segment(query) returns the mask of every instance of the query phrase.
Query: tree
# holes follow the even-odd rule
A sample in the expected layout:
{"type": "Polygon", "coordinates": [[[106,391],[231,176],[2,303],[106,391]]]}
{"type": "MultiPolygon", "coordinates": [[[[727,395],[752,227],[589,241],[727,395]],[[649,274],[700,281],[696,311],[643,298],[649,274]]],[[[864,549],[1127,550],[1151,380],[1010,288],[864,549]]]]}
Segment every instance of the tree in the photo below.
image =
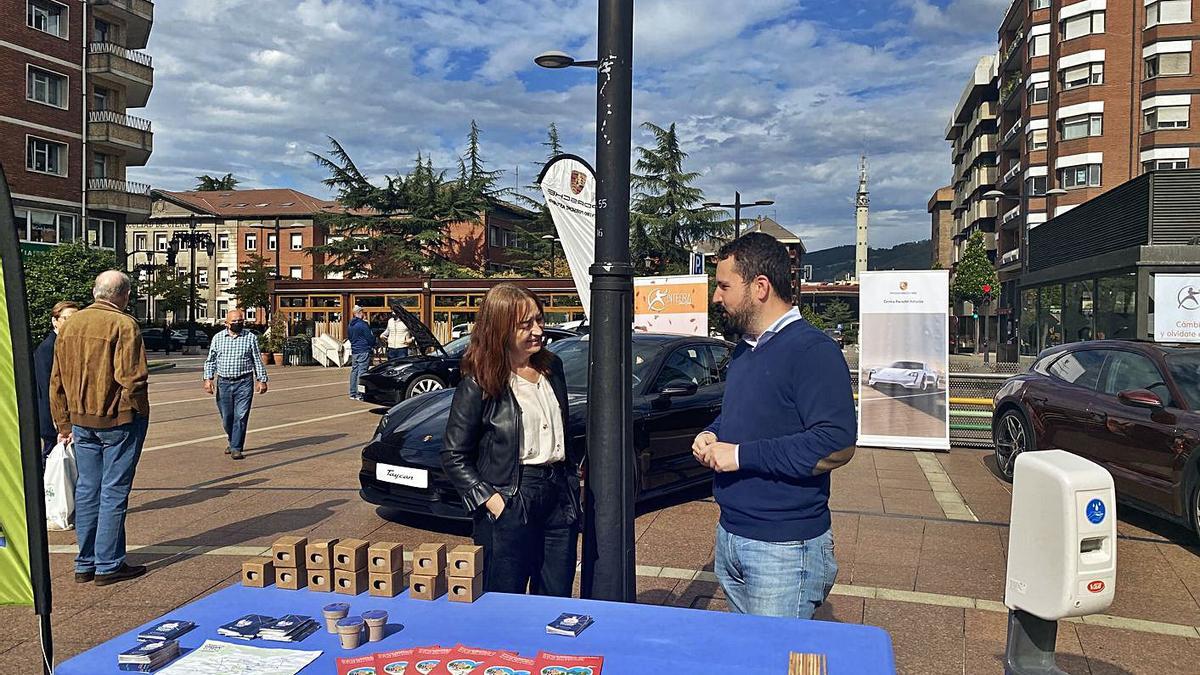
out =
{"type": "Polygon", "coordinates": [[[160,307],[173,312],[173,322],[188,321],[189,302],[198,303],[200,299],[200,292],[204,287],[199,284],[195,284],[195,291],[193,295],[191,280],[188,274],[172,266],[160,265],[152,268],[149,273],[149,279],[143,289],[145,297],[154,297],[160,307]]]}
{"type": "Polygon", "coordinates": [[[548,128],[548,140],[542,143],[543,146],[549,148],[548,152],[547,161],[563,153],[556,125],[553,121],[548,128]]]}
{"type": "Polygon", "coordinates": [[[822,316],[816,313],[812,306],[801,306],[799,310],[803,318],[816,328],[823,331],[827,326],[825,321],[822,316]]]}
{"type": "Polygon", "coordinates": [[[833,300],[826,305],[825,309],[820,315],[826,327],[835,328],[841,327],[844,331],[855,319],[854,315],[848,304],[840,300],[833,300]]]}
{"type": "Polygon", "coordinates": [[[51,332],[50,312],[54,305],[61,301],[74,301],[85,307],[93,301],[92,291],[95,279],[100,273],[118,267],[113,251],[91,248],[80,242],[56,246],[24,254],[23,261],[30,326],[30,333],[37,343],[51,332]]]}
{"type": "Polygon", "coordinates": [[[688,154],[681,149],[674,122],[665,129],[647,121],[642,126],[654,135],[654,144],[650,147],[637,147],[637,160],[631,181],[635,194],[631,210],[631,259],[635,266],[641,265],[643,274],[678,272],[686,269],[689,253],[695,244],[725,234],[729,224],[718,220],[714,212],[698,208],[704,199],[702,190],[691,185],[701,174],[694,172],[684,172],[683,164],[688,154]]]}
{"type": "Polygon", "coordinates": [[[970,302],[976,305],[980,304],[984,294],[983,285],[988,285],[994,292],[998,283],[995,269],[987,253],[982,232],[976,231],[971,234],[965,251],[954,272],[949,292],[956,302],[970,302]]]}
{"type": "Polygon", "coordinates": [[[269,288],[273,275],[270,267],[262,256],[255,254],[251,254],[248,261],[241,266],[237,273],[236,281],[229,293],[237,299],[238,307],[244,309],[254,307],[268,308],[271,306],[269,288]]]}
{"type": "Polygon", "coordinates": [[[231,191],[236,190],[240,181],[234,177],[232,173],[227,173],[222,177],[218,178],[205,174],[197,177],[196,191],[231,191]]]}
{"type": "Polygon", "coordinates": [[[497,197],[510,191],[506,188],[498,189],[496,185],[503,174],[503,170],[487,170],[480,148],[480,138],[481,132],[475,120],[472,119],[468,136],[468,145],[466,154],[459,166],[465,165],[465,176],[460,171],[460,183],[464,177],[469,187],[468,192],[475,195],[485,197],[497,197]]]}
{"type": "MultiPolygon", "coordinates": [[[[530,197],[522,193],[517,193],[514,199],[538,215],[526,226],[517,228],[517,236],[521,245],[516,253],[510,256],[513,265],[526,270],[532,276],[551,276],[550,258],[555,251],[553,242],[542,239],[543,234],[556,234],[556,228],[549,209],[542,199],[530,197]]],[[[547,129],[547,140],[541,144],[549,150],[544,162],[538,162],[538,175],[546,165],[562,152],[556,125],[552,122],[547,129]]],[[[560,265],[556,265],[553,271],[558,272],[566,269],[565,257],[558,248],[560,265]]],[[[536,195],[541,195],[540,185],[535,182],[526,186],[526,190],[536,195]]]]}

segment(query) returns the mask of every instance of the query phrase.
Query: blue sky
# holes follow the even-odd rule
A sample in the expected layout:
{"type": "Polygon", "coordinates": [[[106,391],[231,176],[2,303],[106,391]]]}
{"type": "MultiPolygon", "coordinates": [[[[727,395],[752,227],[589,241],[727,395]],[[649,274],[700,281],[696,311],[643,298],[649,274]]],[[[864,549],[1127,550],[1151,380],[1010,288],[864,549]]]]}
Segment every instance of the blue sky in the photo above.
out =
{"type": "MultiPolygon", "coordinates": [[[[492,168],[505,170],[505,184],[529,183],[545,153],[545,129],[556,122],[566,151],[589,157],[594,153],[595,77],[591,70],[544,71],[532,64],[532,56],[554,48],[588,59],[595,55],[596,0],[174,0],[156,4],[156,22],[147,51],[155,58],[156,84],[148,108],[131,113],[153,120],[156,148],[148,166],[130,171],[130,177],[164,189],[190,189],[196,175],[234,173],[245,187],[292,187],[323,198],[331,196],[308,152],[326,150],[328,135],[340,139],[360,166],[376,177],[407,170],[418,152],[432,156],[437,166],[453,167],[473,118],[483,130],[483,151],[492,168]]],[[[816,3],[791,0],[636,0],[634,122],[675,123],[708,199],[730,201],[736,188],[749,200],[774,199],[777,205],[760,211],[799,233],[811,250],[853,242],[858,155],[866,152],[871,165],[872,246],[888,246],[929,236],[926,201],[951,175],[945,124],[979,56],[995,50],[995,29],[1010,0],[876,0],[816,3]]],[[[649,143],[648,133],[635,129],[634,145],[649,143]]]]}

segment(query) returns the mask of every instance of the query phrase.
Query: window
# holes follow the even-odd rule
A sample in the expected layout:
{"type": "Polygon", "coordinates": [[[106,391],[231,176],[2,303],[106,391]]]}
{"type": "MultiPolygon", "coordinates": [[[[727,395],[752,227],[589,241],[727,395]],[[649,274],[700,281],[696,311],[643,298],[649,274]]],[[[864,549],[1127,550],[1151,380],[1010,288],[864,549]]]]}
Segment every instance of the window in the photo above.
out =
{"type": "Polygon", "coordinates": [[[1047,56],[1049,53],[1050,38],[1049,33],[1032,36],[1029,45],[1029,58],[1043,56],[1047,56]]]}
{"type": "Polygon", "coordinates": [[[303,274],[302,267],[294,266],[289,268],[289,277],[295,279],[303,279],[303,274]]]}
{"type": "Polygon", "coordinates": [[[1157,170],[1163,170],[1188,169],[1188,159],[1162,159],[1143,162],[1143,172],[1147,172],[1157,170]]]}
{"type": "Polygon", "coordinates": [[[68,78],[60,74],[30,66],[27,69],[27,99],[62,109],[68,109],[68,78]]]}
{"type": "Polygon", "coordinates": [[[489,228],[489,236],[488,245],[494,247],[503,247],[503,230],[497,226],[491,225],[489,228]]]}
{"type": "Polygon", "coordinates": [[[217,237],[217,246],[218,250],[225,251],[229,251],[229,235],[226,233],[220,233],[217,237]]]}
{"type": "Polygon", "coordinates": [[[93,25],[93,30],[92,41],[101,43],[110,42],[111,24],[105,21],[96,18],[93,25]]]}
{"type": "Polygon", "coordinates": [[[727,367],[732,353],[730,348],[722,345],[710,345],[710,357],[713,369],[713,381],[718,382],[725,381],[727,374],[727,367]]]}
{"type": "Polygon", "coordinates": [[[1179,53],[1164,53],[1151,56],[1144,59],[1144,74],[1146,80],[1162,76],[1190,75],[1190,53],[1186,52],[1179,53]]]}
{"type": "Polygon", "coordinates": [[[245,234],[245,250],[249,251],[253,251],[257,250],[257,234],[253,233],[245,234]]]}
{"type": "Polygon", "coordinates": [[[36,211],[30,211],[28,219],[29,229],[28,242],[54,244],[57,240],[57,217],[55,213],[36,211]]]}
{"type": "Polygon", "coordinates": [[[1169,399],[1169,391],[1164,383],[1164,377],[1155,364],[1144,355],[1131,352],[1113,351],[1109,358],[1108,370],[1102,390],[1107,394],[1115,395],[1122,391],[1134,389],[1149,389],[1165,400],[1169,399]]]}
{"type": "Polygon", "coordinates": [[[1065,189],[1089,187],[1097,187],[1101,185],[1101,164],[1088,164],[1059,169],[1058,171],[1059,185],[1065,189]]]}
{"type": "Polygon", "coordinates": [[[1030,131],[1027,135],[1027,145],[1029,151],[1045,150],[1048,145],[1048,129],[1036,129],[1030,131]]]}
{"type": "Polygon", "coordinates": [[[167,251],[169,246],[168,241],[167,234],[163,233],[155,233],[155,251],[167,251]]]}
{"type": "Polygon", "coordinates": [[[116,240],[116,222],[113,220],[97,218],[89,218],[87,222],[87,242],[89,245],[111,249],[115,248],[116,240]]]}
{"type": "Polygon", "coordinates": [[[217,300],[217,306],[218,314],[217,318],[221,320],[225,319],[229,309],[228,305],[228,301],[224,300],[217,300]]]}
{"type": "Polygon", "coordinates": [[[1080,342],[1094,339],[1093,320],[1095,313],[1095,305],[1094,282],[1089,279],[1080,281],[1073,281],[1065,283],[1065,289],[1062,318],[1064,338],[1067,342],[1080,342]]]}
{"type": "Polygon", "coordinates": [[[1085,349],[1080,351],[1069,352],[1053,362],[1048,369],[1050,375],[1065,382],[1088,388],[1095,388],[1099,382],[1099,378],[1106,356],[1106,351],[1097,349],[1085,349]]]}
{"type": "Polygon", "coordinates": [[[32,28],[64,39],[68,37],[68,9],[59,3],[48,0],[28,0],[27,9],[27,25],[32,28]]]}
{"type": "Polygon", "coordinates": [[[39,211],[28,211],[18,208],[14,212],[18,238],[22,241],[44,244],[65,243],[70,243],[76,238],[75,225],[77,221],[75,215],[69,214],[39,211]]]}
{"type": "Polygon", "coordinates": [[[94,87],[93,94],[92,108],[96,111],[105,111],[110,110],[111,96],[111,92],[107,89],[100,87],[94,87]]]}
{"type": "Polygon", "coordinates": [[[1052,0],[1032,0],[1031,4],[1032,10],[1044,9],[1049,8],[1052,0]]]}
{"type": "Polygon", "coordinates": [[[1146,5],[1146,28],[1162,24],[1190,23],[1191,0],[1157,0],[1146,5]]]}
{"type": "Polygon", "coordinates": [[[245,312],[246,321],[252,323],[257,322],[257,308],[252,307],[246,309],[245,312]]]}
{"type": "Polygon", "coordinates": [[[1103,76],[1104,66],[1103,62],[1096,62],[1073,67],[1060,70],[1059,79],[1062,89],[1067,90],[1093,85],[1102,84],[1104,80],[1103,76]]]}
{"type": "Polygon", "coordinates": [[[1068,40],[1087,35],[1104,33],[1105,11],[1096,11],[1071,17],[1060,21],[1060,32],[1063,40],[1068,40]]]}
{"type": "Polygon", "coordinates": [[[1026,179],[1026,194],[1031,197],[1044,196],[1047,189],[1047,176],[1037,176],[1026,179]]]}
{"type": "Polygon", "coordinates": [[[709,362],[710,355],[708,350],[698,344],[675,349],[667,358],[655,382],[654,390],[659,391],[673,384],[688,382],[701,386],[705,386],[714,383],[714,370],[709,362]]]}
{"type": "Polygon", "coordinates": [[[77,221],[75,216],[71,214],[58,214],[58,239],[59,243],[69,243],[75,241],[78,237],[78,232],[76,224],[77,221]]]}
{"type": "MultiPolygon", "coordinates": [[[[267,251],[273,251],[277,250],[278,246],[278,242],[276,234],[267,234],[267,251]]],[[[250,250],[250,246],[251,245],[247,244],[247,249],[250,250]]]]}
{"type": "Polygon", "coordinates": [[[30,136],[27,140],[27,170],[61,176],[65,176],[67,171],[66,157],[67,153],[67,144],[60,143],[30,136]]]}
{"type": "Polygon", "coordinates": [[[146,233],[136,233],[134,236],[134,242],[133,251],[147,251],[148,238],[146,233]]]}
{"type": "Polygon", "coordinates": [[[218,278],[218,283],[223,286],[230,284],[230,271],[228,267],[224,266],[220,266],[217,268],[218,278]]]}
{"type": "Polygon", "coordinates": [[[1188,127],[1190,106],[1160,106],[1144,110],[1143,115],[1144,122],[1143,131],[1152,131],[1166,129],[1184,129],[1188,127]]]}
{"type": "Polygon", "coordinates": [[[208,268],[202,268],[197,271],[197,284],[205,287],[208,283],[208,268]]]}
{"type": "Polygon", "coordinates": [[[300,233],[292,233],[290,236],[290,247],[292,251],[299,251],[303,249],[303,235],[300,233]]]}
{"type": "Polygon", "coordinates": [[[106,178],[109,174],[109,156],[102,153],[93,153],[93,159],[92,164],[91,177],[98,178],[106,178]]]}
{"type": "Polygon", "coordinates": [[[196,314],[197,318],[204,319],[208,319],[208,305],[207,301],[201,300],[196,301],[196,314]]]}
{"type": "Polygon", "coordinates": [[[1102,136],[1102,114],[1094,113],[1069,117],[1058,121],[1058,130],[1060,139],[1064,141],[1093,136],[1102,136]]]}
{"type": "Polygon", "coordinates": [[[1029,88],[1027,96],[1029,104],[1047,103],[1049,96],[1049,86],[1048,82],[1035,83],[1029,88]]]}

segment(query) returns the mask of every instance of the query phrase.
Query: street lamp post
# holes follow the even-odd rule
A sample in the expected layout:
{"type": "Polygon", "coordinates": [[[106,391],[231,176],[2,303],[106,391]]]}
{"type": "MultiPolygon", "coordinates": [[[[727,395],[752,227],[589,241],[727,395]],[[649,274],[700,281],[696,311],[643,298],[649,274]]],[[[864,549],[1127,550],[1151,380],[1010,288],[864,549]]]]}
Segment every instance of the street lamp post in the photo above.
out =
{"type": "Polygon", "coordinates": [[[542,235],[541,239],[548,242],[550,247],[551,278],[556,278],[555,257],[555,243],[561,241],[558,237],[550,234],[542,235]]]}
{"type": "Polygon", "coordinates": [[[190,251],[190,263],[188,309],[188,334],[185,344],[185,348],[190,348],[196,345],[195,335],[196,273],[196,248],[203,246],[210,260],[215,252],[215,242],[209,233],[195,229],[196,225],[192,223],[190,230],[186,231],[175,232],[172,237],[168,254],[168,264],[174,267],[174,259],[181,244],[186,244],[190,251]]]}
{"type": "Polygon", "coordinates": [[[734,209],[735,230],[735,239],[740,237],[741,225],[740,213],[742,208],[761,206],[768,206],[774,204],[774,200],[761,200],[749,203],[742,202],[741,198],[740,191],[735,191],[735,201],[731,204],[723,204],[716,202],[707,202],[701,205],[710,208],[730,208],[734,209]]]}

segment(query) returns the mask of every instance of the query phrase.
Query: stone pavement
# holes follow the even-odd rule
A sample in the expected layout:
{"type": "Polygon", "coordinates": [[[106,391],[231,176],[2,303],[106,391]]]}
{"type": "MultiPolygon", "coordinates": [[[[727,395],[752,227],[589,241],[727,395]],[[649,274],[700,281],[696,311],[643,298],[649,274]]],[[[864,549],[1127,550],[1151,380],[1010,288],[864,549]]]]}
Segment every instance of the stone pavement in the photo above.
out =
{"type": "MultiPolygon", "coordinates": [[[[199,388],[199,359],[177,359],[178,368],[151,376],[152,424],[131,500],[128,528],[131,561],[150,564],[151,572],[141,579],[101,588],[72,580],[73,532],[51,533],[56,661],[75,654],[239,579],[241,560],[261,553],[278,536],[289,533],[398,541],[410,546],[427,541],[465,542],[470,534],[463,525],[375,510],[357,496],[358,453],[379,420],[366,405],[346,398],[346,370],[272,367],[272,391],[256,398],[245,460],[236,463],[222,454],[224,443],[214,405],[199,388]]],[[[1009,489],[991,473],[989,454],[968,449],[939,454],[865,449],[834,475],[832,504],[839,573],[834,593],[818,618],[883,626],[892,635],[898,668],[903,673],[1001,673],[1006,624],[1003,596],[1009,489]]],[[[1120,509],[1117,598],[1107,614],[1059,624],[1059,666],[1070,673],[1192,673],[1200,661],[1200,551],[1186,531],[1157,519],[1120,509]]],[[[712,571],[713,533],[718,512],[709,495],[695,491],[645,505],[636,522],[639,601],[720,611],[727,608],[712,571]]],[[[0,607],[0,674],[40,673],[36,619],[29,608],[0,607]]]]}

